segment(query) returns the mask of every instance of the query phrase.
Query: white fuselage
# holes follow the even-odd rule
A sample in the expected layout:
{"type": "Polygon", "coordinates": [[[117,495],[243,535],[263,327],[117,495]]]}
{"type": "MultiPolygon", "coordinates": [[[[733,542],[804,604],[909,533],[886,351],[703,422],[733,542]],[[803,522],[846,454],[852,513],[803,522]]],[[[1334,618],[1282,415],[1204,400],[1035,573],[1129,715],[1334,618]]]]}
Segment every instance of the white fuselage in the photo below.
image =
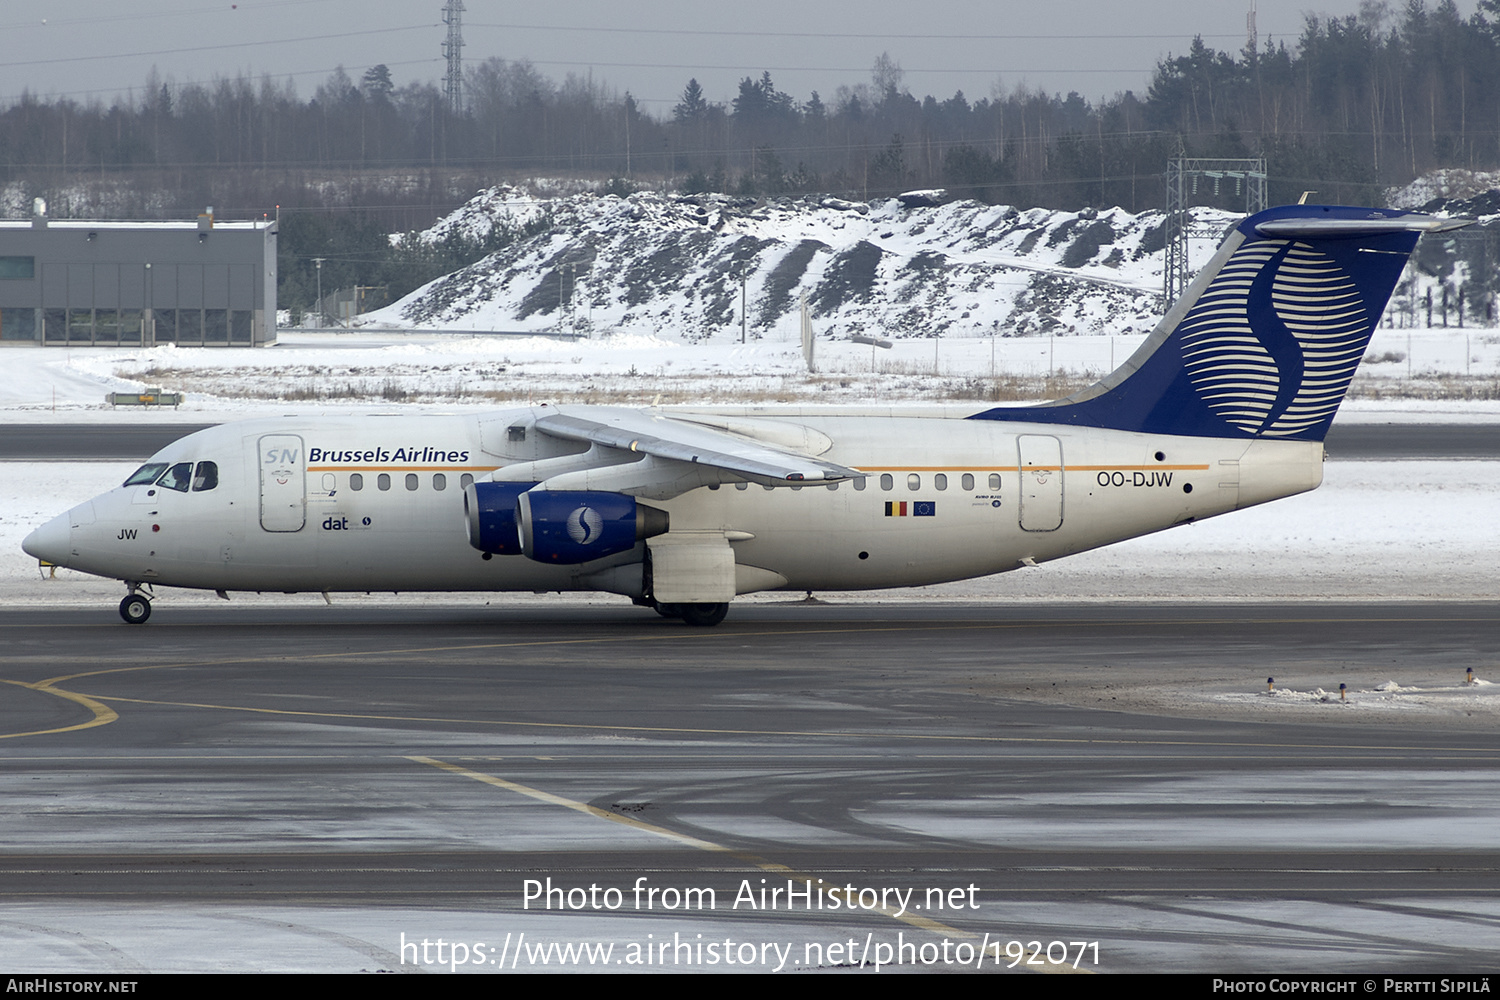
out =
{"type": "MultiPolygon", "coordinates": [[[[701,487],[653,505],[670,513],[671,535],[722,532],[734,549],[737,593],[768,589],[871,589],[931,584],[1007,571],[1317,487],[1321,479],[1322,444],[1306,442],[1165,436],[1066,426],[957,418],[955,410],[750,410],[670,411],[683,420],[700,413],[782,421],[794,432],[832,443],[819,457],[866,473],[863,481],[772,488],[746,483],[701,487]]],[[[201,493],[140,486],[115,488],[39,529],[60,565],[127,582],[222,590],[338,591],[603,590],[635,595],[634,571],[644,547],[571,566],[545,565],[518,554],[487,558],[469,544],[464,507],[464,477],[483,480],[502,467],[565,455],[540,435],[509,441],[504,429],[548,410],[528,409],[467,416],[380,415],[262,420],[220,426],[188,436],[153,456],[154,463],[215,462],[218,485],[201,493]]]]}

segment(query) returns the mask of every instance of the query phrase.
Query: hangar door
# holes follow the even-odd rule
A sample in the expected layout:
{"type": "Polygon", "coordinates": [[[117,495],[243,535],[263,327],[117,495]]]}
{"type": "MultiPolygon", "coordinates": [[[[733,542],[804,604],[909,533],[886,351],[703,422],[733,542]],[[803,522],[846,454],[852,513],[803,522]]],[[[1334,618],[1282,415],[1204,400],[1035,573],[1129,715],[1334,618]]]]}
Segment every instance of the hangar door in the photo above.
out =
{"type": "Polygon", "coordinates": [[[1020,491],[1020,527],[1027,531],[1052,531],[1060,528],[1063,518],[1063,464],[1061,442],[1057,437],[1046,435],[1020,435],[1018,440],[1020,491]]]}

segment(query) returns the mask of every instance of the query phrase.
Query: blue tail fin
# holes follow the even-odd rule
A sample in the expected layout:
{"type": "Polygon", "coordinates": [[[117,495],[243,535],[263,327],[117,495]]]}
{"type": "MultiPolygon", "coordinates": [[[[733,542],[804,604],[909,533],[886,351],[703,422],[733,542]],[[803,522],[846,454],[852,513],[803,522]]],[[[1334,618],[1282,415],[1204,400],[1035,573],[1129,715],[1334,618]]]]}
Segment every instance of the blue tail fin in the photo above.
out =
{"type": "Polygon", "coordinates": [[[1323,440],[1419,234],[1457,228],[1470,223],[1398,211],[1325,206],[1285,206],[1256,214],[1238,225],[1181,299],[1126,364],[1094,387],[1064,399],[1035,406],[997,408],[974,415],[978,419],[1078,425],[1173,435],[1323,440]]]}

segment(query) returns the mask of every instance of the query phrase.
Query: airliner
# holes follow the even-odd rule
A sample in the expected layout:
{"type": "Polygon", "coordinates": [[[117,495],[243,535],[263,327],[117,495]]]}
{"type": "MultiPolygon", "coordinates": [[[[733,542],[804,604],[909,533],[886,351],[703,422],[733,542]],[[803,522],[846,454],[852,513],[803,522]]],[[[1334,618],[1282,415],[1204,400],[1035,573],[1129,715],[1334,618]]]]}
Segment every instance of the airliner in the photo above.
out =
{"type": "Polygon", "coordinates": [[[38,559],[125,583],[120,616],[144,624],[160,588],[285,592],[586,591],[614,593],[691,626],[716,626],[737,595],[770,590],[853,590],[918,586],[1005,572],[1313,489],[1321,483],[1324,438],[1418,237],[1469,223],[1392,210],[1300,205],[1269,209],[1241,222],[1137,352],[1104,380],[1067,398],[1025,405],[894,407],[705,406],[693,407],[532,406],[460,415],[371,414],[250,420],[202,430],[163,448],[119,486],[36,528],[22,546],[38,559]]]}

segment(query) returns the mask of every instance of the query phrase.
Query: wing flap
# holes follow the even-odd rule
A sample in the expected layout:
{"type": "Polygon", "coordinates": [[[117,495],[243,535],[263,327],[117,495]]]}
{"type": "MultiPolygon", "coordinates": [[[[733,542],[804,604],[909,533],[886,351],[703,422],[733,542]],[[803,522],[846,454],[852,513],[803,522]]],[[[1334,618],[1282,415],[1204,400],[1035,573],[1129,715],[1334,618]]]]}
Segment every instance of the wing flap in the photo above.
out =
{"type": "Polygon", "coordinates": [[[537,419],[534,427],[541,432],[556,437],[693,465],[705,465],[759,481],[770,480],[788,484],[836,482],[861,476],[859,471],[690,422],[633,410],[591,407],[588,418],[560,411],[537,419]]]}

